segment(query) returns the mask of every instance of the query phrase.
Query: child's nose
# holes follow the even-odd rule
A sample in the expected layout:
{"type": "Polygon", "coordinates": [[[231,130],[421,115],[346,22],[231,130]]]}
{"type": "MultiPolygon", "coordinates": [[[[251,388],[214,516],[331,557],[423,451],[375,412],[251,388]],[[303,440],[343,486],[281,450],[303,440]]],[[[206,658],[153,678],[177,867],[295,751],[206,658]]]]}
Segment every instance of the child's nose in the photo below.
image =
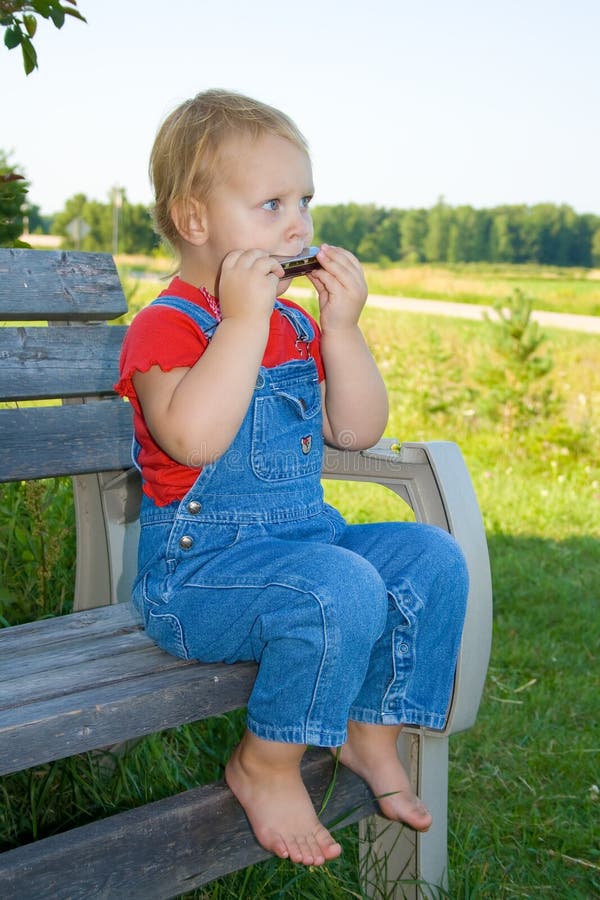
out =
{"type": "Polygon", "coordinates": [[[312,229],[307,226],[306,222],[298,220],[290,227],[287,236],[287,240],[293,242],[301,241],[303,246],[306,246],[310,241],[312,234],[312,229]]]}
{"type": "Polygon", "coordinates": [[[295,238],[299,237],[306,238],[312,233],[312,225],[310,219],[307,215],[306,210],[297,209],[291,212],[290,219],[288,226],[288,235],[295,238]]]}

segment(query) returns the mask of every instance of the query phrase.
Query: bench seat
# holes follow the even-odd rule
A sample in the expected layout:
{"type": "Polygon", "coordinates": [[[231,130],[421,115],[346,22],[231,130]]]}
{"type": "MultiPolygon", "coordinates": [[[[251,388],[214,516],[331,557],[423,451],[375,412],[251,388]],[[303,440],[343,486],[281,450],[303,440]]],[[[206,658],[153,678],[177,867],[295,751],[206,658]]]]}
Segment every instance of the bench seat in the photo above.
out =
{"type": "Polygon", "coordinates": [[[201,665],[179,659],[160,650],[144,633],[129,604],[119,604],[0,630],[0,774],[6,774],[39,764],[213,716],[245,705],[253,683],[256,667],[254,663],[201,665]]]}

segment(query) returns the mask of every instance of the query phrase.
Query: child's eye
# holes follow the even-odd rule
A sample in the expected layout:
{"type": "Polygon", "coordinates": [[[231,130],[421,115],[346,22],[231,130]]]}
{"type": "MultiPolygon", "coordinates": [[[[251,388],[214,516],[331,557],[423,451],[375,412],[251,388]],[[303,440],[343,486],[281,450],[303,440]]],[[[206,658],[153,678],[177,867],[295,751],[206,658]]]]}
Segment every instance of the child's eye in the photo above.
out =
{"type": "Polygon", "coordinates": [[[300,204],[302,208],[308,208],[309,205],[312,200],[312,196],[311,195],[307,195],[301,199],[300,204]]]}
{"type": "Polygon", "coordinates": [[[280,201],[276,199],[272,199],[267,201],[263,204],[263,208],[272,211],[276,211],[279,207],[280,201]]]}

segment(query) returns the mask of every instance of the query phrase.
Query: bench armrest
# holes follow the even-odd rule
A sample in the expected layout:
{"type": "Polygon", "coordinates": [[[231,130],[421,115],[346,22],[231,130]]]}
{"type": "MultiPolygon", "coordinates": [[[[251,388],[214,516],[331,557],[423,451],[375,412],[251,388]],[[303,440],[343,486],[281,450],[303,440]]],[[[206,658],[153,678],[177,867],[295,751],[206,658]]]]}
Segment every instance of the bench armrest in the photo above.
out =
{"type": "Polygon", "coordinates": [[[480,510],[468,471],[459,447],[451,442],[398,443],[389,439],[384,439],[371,449],[359,452],[341,451],[326,447],[323,472],[325,478],[373,482],[385,486],[401,497],[413,509],[417,521],[436,525],[450,532],[460,544],[466,559],[470,581],[466,618],[450,710],[444,733],[448,734],[467,729],[474,723],[481,698],[490,655],[492,627],[492,593],[488,549],[480,510]]]}

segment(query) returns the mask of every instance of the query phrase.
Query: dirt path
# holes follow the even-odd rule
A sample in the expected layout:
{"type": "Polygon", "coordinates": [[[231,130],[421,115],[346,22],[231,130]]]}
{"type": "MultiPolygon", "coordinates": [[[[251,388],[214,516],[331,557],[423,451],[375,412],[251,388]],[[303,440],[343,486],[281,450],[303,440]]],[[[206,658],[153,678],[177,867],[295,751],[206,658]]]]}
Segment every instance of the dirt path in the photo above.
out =
{"type": "MultiPolygon", "coordinates": [[[[454,317],[481,321],[486,313],[494,315],[493,307],[446,301],[370,294],[366,304],[372,307],[454,317]]],[[[542,326],[583,332],[590,334],[600,334],[600,317],[540,311],[534,311],[531,317],[542,326]]],[[[297,287],[290,289],[287,293],[293,300],[294,296],[299,299],[314,295],[310,289],[297,287]]]]}
{"type": "MultiPolygon", "coordinates": [[[[438,300],[434,300],[400,297],[392,297],[381,295],[369,295],[367,305],[374,307],[400,310],[477,320],[481,320],[487,312],[495,315],[492,307],[438,300]]],[[[600,333],[600,317],[559,313],[544,311],[534,311],[531,317],[542,326],[585,332],[589,334],[600,333]]]]}

